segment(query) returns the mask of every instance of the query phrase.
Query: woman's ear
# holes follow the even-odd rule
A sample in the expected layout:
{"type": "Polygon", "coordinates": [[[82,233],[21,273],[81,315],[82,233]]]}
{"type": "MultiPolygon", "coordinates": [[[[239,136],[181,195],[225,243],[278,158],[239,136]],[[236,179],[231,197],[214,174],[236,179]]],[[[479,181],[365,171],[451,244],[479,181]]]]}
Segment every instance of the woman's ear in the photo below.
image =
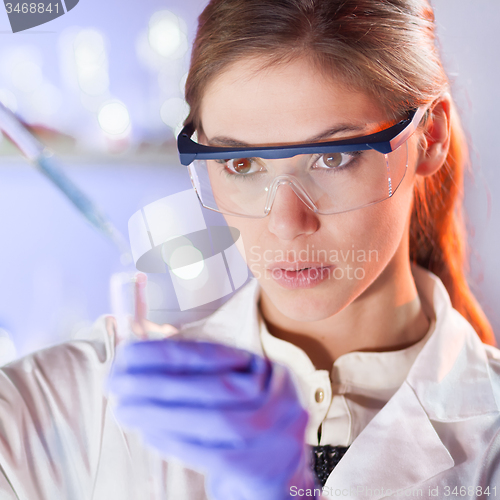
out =
{"type": "Polygon", "coordinates": [[[416,173],[423,176],[428,176],[433,174],[442,167],[446,159],[449,150],[450,138],[451,111],[452,103],[450,94],[444,93],[433,105],[429,111],[429,115],[420,143],[419,159],[417,164],[416,173]]]}

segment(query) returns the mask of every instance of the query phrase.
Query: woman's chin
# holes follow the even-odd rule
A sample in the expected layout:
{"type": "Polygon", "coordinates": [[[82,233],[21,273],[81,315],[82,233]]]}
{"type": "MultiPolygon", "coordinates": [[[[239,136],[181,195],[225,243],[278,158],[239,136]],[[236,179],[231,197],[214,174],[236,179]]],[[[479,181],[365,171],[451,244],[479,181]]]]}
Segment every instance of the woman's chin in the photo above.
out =
{"type": "Polygon", "coordinates": [[[263,287],[268,299],[279,313],[293,321],[310,322],[320,321],[328,318],[335,314],[341,309],[341,305],[332,300],[332,294],[325,291],[319,295],[312,289],[290,290],[277,289],[274,286],[270,287],[263,287]]]}

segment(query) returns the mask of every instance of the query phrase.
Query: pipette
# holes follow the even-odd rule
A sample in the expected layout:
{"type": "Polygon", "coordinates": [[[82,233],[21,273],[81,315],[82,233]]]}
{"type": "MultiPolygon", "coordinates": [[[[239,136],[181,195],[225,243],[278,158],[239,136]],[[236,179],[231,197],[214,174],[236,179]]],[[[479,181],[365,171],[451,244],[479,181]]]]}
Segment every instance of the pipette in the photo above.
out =
{"type": "Polygon", "coordinates": [[[123,266],[129,266],[133,261],[128,245],[124,237],[102,212],[92,200],[67,176],[58,164],[57,160],[53,153],[40,142],[33,135],[13,112],[0,103],[0,129],[28,160],[29,160],[57,186],[87,220],[113,243],[120,253],[120,260],[123,266]]]}

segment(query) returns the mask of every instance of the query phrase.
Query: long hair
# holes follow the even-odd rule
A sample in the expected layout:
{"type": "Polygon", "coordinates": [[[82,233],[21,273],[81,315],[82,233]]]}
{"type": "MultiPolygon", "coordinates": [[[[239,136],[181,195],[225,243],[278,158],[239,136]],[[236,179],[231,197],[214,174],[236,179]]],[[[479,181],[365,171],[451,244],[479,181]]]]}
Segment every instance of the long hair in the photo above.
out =
{"type": "MultiPolygon", "coordinates": [[[[191,57],[191,65],[186,84],[186,100],[190,107],[190,113],[186,120],[201,130],[199,111],[203,92],[212,79],[233,63],[245,57],[258,57],[265,65],[282,64],[299,57],[307,57],[322,73],[341,80],[352,89],[364,91],[381,102],[395,119],[414,108],[431,103],[450,87],[436,47],[434,14],[428,0],[211,0],[201,15],[191,57]]],[[[467,236],[462,212],[463,190],[463,176],[469,160],[467,146],[458,115],[453,106],[450,149],[443,167],[433,175],[416,179],[410,228],[410,259],[438,276],[446,287],[453,305],[471,324],[483,342],[495,345],[495,340],[491,326],[469,287],[466,276],[468,269],[467,236]]]]}

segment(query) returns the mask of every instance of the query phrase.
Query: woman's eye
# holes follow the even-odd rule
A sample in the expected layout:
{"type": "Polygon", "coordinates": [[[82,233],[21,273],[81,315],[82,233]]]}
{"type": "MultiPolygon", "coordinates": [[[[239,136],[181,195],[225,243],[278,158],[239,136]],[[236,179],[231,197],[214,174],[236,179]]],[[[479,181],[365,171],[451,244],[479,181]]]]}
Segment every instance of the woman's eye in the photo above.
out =
{"type": "Polygon", "coordinates": [[[222,160],[228,170],[233,173],[238,174],[244,174],[253,173],[252,170],[256,172],[254,162],[253,158],[240,158],[238,159],[232,159],[222,160]]]}
{"type": "Polygon", "coordinates": [[[316,165],[322,168],[333,169],[337,168],[341,168],[348,165],[355,157],[359,155],[359,152],[353,152],[351,153],[329,153],[321,155],[316,162],[316,165]]]}

